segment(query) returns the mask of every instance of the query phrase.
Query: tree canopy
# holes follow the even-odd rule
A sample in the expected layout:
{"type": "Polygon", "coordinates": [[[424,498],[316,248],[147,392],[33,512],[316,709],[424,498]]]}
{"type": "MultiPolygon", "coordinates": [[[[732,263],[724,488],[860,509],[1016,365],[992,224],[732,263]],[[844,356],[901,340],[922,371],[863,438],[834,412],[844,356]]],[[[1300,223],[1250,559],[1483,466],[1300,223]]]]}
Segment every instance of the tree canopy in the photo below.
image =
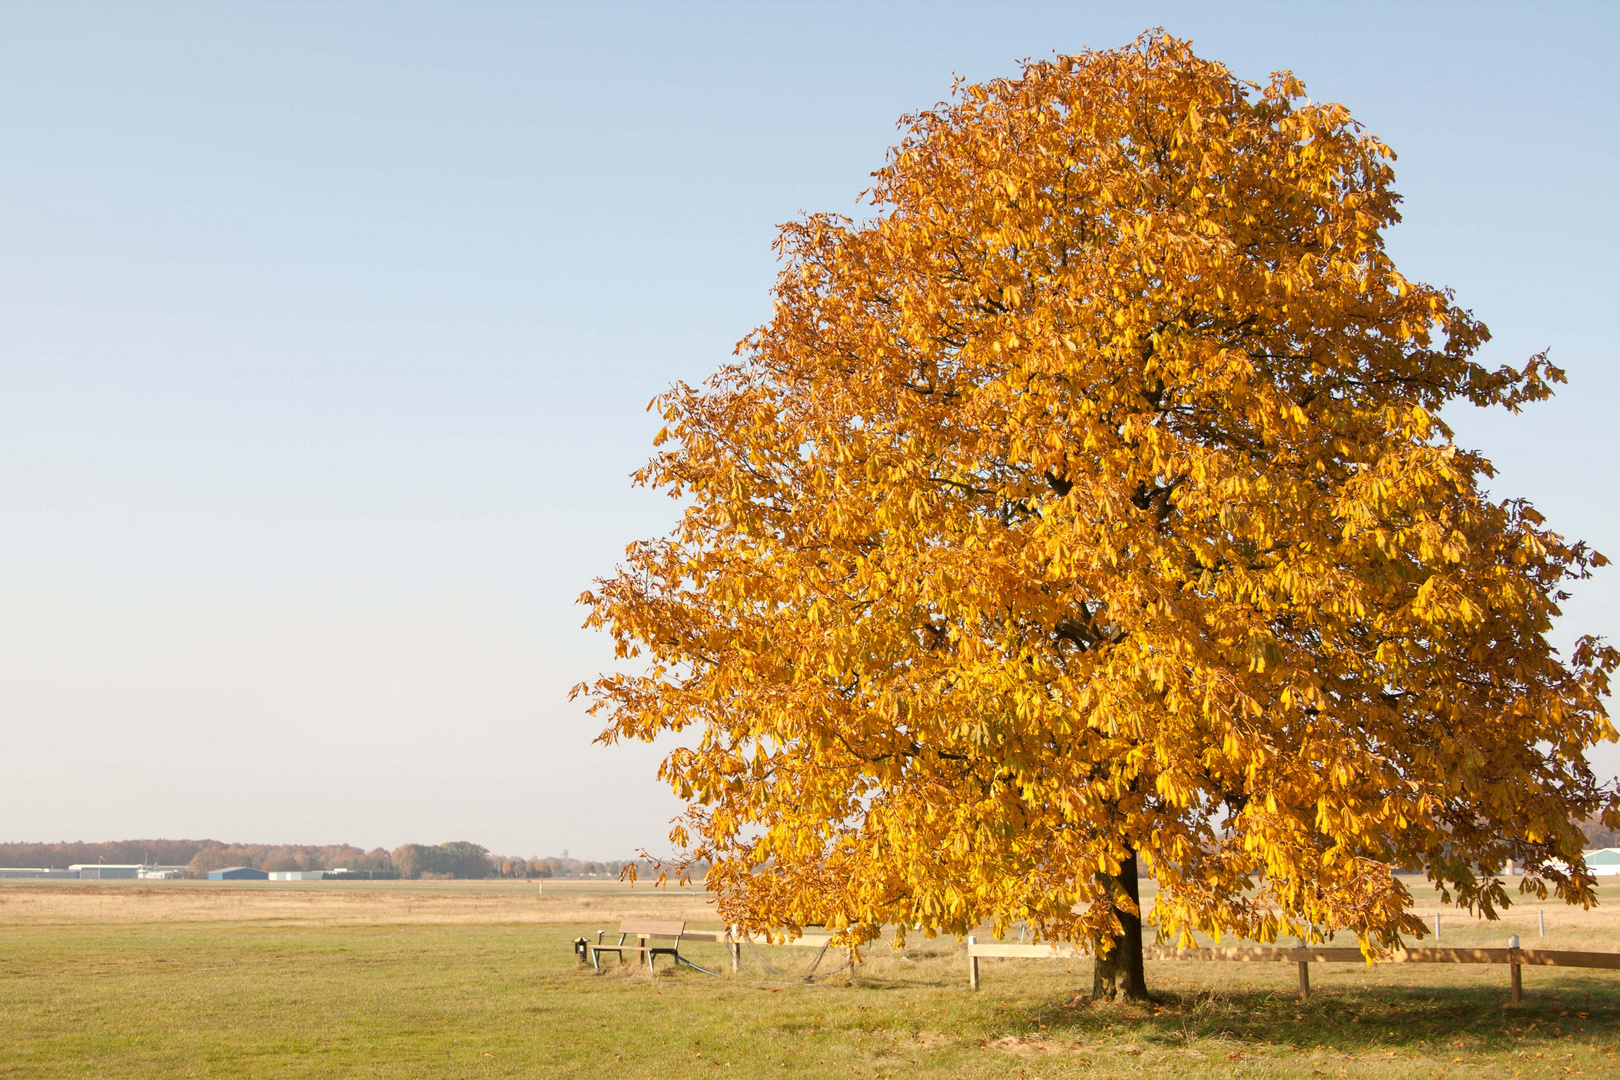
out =
{"type": "Polygon", "coordinates": [[[869,218],[817,214],[781,227],[774,314],[702,388],[678,384],[655,402],[667,421],[658,454],[635,478],[683,501],[672,534],[632,545],[621,568],[581,599],[628,663],[586,687],[612,741],[687,732],[660,772],[691,808],[671,839],[705,861],[725,919],[758,933],[824,923],[863,943],[888,925],[940,934],[1027,919],[1042,938],[1131,948],[1137,861],[1159,881],[1153,919],[1162,935],[1355,932],[1371,954],[1423,931],[1395,869],[1421,867],[1459,903],[1490,912],[1510,899],[1495,871],[1509,859],[1528,868],[1527,888],[1592,903],[1577,818],[1620,824],[1616,793],[1593,776],[1585,751],[1614,735],[1603,704],[1617,652],[1585,637],[1564,657],[1547,640],[1567,583],[1605,560],[1550,530],[1528,501],[1491,497],[1489,460],[1455,444],[1441,410],[1459,401],[1517,412],[1564,378],[1544,355],[1492,371],[1473,359],[1489,332],[1449,291],[1404,278],[1385,251],[1384,232],[1399,220],[1390,151],[1338,105],[1310,102],[1291,73],[1255,86],[1158,31],[1124,48],[1026,63],[1018,77],[956,87],[950,101],[902,120],[903,137],[873,181],[869,218]]]}

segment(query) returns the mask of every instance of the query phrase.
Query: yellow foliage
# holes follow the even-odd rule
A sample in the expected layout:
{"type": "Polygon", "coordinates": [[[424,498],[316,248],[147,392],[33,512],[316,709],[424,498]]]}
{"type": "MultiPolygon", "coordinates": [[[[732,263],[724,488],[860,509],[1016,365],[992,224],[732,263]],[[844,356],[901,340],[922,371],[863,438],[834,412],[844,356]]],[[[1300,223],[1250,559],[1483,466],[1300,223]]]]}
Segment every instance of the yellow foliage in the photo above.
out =
{"type": "Polygon", "coordinates": [[[1620,807],[1585,764],[1587,747],[1614,736],[1602,703],[1617,653],[1588,639],[1565,661],[1546,642],[1563,586],[1602,557],[1545,529],[1528,503],[1491,501],[1479,487],[1490,463],[1453,445],[1441,411],[1456,399],[1517,410],[1563,378],[1543,357],[1491,372],[1470,359],[1489,335],[1446,291],[1401,277],[1386,254],[1382,232],[1398,219],[1389,151],[1337,105],[1310,103],[1290,74],[1256,87],[1160,33],[1125,48],[1027,64],[1018,77],[959,87],[951,102],[913,116],[872,188],[872,220],[816,215],[782,228],[774,314],[704,388],[679,385],[657,401],[668,441],[637,479],[685,500],[674,534],[631,546],[625,565],[584,597],[590,621],[645,664],[581,687],[607,717],[606,742],[695,730],[661,773],[692,807],[676,837],[707,861],[725,920],[762,933],[825,922],[860,943],[888,924],[947,934],[1028,917],[1043,938],[1103,942],[1118,932],[1119,893],[1107,881],[1138,854],[1161,882],[1155,914],[1162,934],[1354,930],[1373,951],[1421,930],[1393,868],[1422,865],[1463,903],[1490,911],[1509,899],[1487,868],[1513,858],[1574,903],[1592,898],[1573,818],[1599,814],[1620,826],[1620,807]]]}

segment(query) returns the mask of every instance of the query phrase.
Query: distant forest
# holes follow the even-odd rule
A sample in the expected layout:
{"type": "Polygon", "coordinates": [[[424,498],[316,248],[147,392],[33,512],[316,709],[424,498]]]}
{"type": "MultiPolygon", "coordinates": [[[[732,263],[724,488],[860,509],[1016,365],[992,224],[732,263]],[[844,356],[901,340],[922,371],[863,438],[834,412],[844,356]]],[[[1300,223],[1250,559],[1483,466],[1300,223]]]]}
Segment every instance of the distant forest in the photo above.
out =
{"type": "Polygon", "coordinates": [[[591,861],[559,857],[517,857],[492,854],[484,847],[464,840],[435,845],[406,844],[390,851],[381,847],[367,851],[351,845],[282,845],[227,843],[214,840],[159,840],[83,843],[0,843],[0,866],[64,868],[73,864],[150,864],[186,867],[188,876],[203,877],[208,871],[233,866],[248,866],[267,871],[326,870],[341,868],[379,878],[426,879],[617,877],[632,860],[591,861]]]}
{"type": "Polygon", "coordinates": [[[1588,844],[1592,847],[1601,847],[1620,846],[1620,830],[1612,829],[1605,826],[1597,819],[1588,819],[1580,823],[1583,832],[1587,838],[1588,844]]]}

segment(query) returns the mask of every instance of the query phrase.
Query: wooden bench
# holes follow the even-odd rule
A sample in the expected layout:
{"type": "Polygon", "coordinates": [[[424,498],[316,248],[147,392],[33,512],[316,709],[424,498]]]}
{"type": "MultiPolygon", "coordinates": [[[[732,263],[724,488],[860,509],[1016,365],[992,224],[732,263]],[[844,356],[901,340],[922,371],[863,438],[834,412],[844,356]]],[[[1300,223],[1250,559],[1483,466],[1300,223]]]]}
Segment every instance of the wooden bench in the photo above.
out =
{"type": "Polygon", "coordinates": [[[622,964],[627,953],[645,956],[649,971],[653,970],[655,957],[660,954],[670,956],[678,963],[686,963],[690,966],[698,967],[679,955],[679,942],[686,926],[682,921],[627,920],[620,924],[618,943],[604,944],[602,938],[610,931],[598,930],[596,944],[589,945],[590,957],[594,969],[600,974],[601,969],[600,958],[602,953],[617,953],[622,964]],[[668,940],[668,945],[648,944],[655,940],[668,940]],[[636,944],[626,944],[629,936],[636,936],[636,944]]]}

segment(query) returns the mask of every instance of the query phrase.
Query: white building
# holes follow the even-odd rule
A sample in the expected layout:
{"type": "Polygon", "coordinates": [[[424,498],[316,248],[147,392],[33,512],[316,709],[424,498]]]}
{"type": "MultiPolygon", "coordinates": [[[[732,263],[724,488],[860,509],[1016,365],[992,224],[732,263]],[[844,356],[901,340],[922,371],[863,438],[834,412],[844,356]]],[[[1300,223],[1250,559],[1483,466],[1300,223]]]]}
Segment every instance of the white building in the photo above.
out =
{"type": "Polygon", "coordinates": [[[129,879],[143,879],[152,880],[179,878],[184,870],[184,866],[144,864],[99,864],[73,864],[68,868],[72,875],[84,880],[129,879]]]}
{"type": "Polygon", "coordinates": [[[1594,875],[1603,876],[1609,876],[1620,875],[1620,848],[1609,847],[1601,849],[1585,851],[1583,855],[1588,868],[1594,875]]]}
{"type": "Polygon", "coordinates": [[[73,864],[69,866],[69,871],[76,871],[80,879],[89,880],[104,879],[137,879],[140,875],[140,871],[144,868],[142,864],[73,864]]]}

